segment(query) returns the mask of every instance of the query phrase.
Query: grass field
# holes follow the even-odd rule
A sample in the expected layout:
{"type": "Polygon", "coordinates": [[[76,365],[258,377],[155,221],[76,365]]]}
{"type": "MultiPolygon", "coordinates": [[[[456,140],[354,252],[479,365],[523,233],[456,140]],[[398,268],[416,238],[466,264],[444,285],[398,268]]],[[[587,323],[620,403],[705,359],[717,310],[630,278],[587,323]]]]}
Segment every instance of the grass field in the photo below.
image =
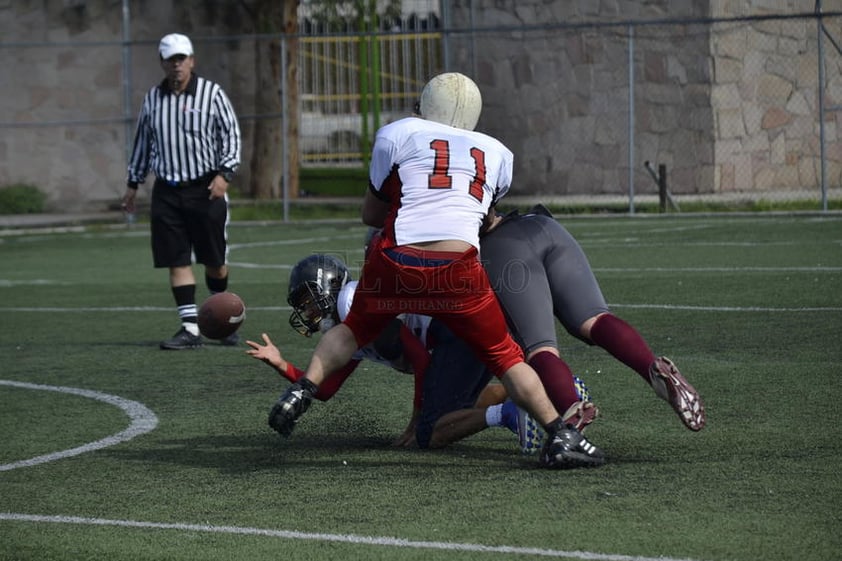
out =
{"type": "MultiPolygon", "coordinates": [[[[594,470],[546,471],[516,451],[516,439],[504,429],[490,429],[442,451],[397,450],[388,444],[404,428],[410,409],[412,380],[370,363],[359,369],[333,401],[313,404],[290,439],[282,440],[266,426],[267,411],[287,383],[239,349],[209,344],[197,351],[163,352],[156,345],[179,327],[164,272],[153,269],[145,226],[0,235],[0,439],[0,560],[413,560],[582,559],[604,561],[824,561],[842,558],[842,382],[842,216],[755,216],[581,217],[562,220],[584,246],[613,311],[638,327],[656,352],[673,358],[707,401],[708,427],[692,434],[635,374],[604,353],[560,333],[561,353],[587,383],[604,416],[588,429],[590,438],[608,453],[608,465],[594,470]]],[[[364,227],[354,222],[236,225],[231,230],[231,289],[245,299],[249,313],[240,334],[252,340],[269,331],[291,362],[304,367],[315,342],[295,334],[287,324],[286,283],[290,265],[313,250],[337,252],[352,264],[360,262],[364,227]]]]}

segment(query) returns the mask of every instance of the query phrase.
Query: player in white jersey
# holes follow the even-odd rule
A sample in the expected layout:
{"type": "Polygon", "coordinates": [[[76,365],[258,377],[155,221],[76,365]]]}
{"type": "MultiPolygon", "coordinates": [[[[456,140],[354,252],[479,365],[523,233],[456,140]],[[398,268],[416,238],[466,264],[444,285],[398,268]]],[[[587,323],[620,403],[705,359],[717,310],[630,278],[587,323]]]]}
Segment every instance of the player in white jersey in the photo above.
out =
{"type": "Polygon", "coordinates": [[[398,246],[441,240],[461,240],[474,247],[479,247],[479,230],[490,206],[506,194],[512,179],[513,154],[495,138],[477,132],[460,130],[443,124],[414,117],[410,117],[385,125],[378,131],[370,167],[371,185],[379,185],[378,196],[401,201],[390,228],[382,234],[391,241],[391,245],[398,246]]]}
{"type": "Polygon", "coordinates": [[[603,465],[605,455],[574,427],[566,424],[547,396],[536,372],[525,362],[522,350],[509,334],[504,316],[478,257],[479,231],[491,205],[507,193],[512,175],[512,153],[495,139],[474,131],[481,108],[481,96],[474,82],[460,73],[447,73],[434,77],[423,89],[420,102],[421,118],[406,118],[378,130],[371,159],[370,184],[363,204],[362,219],[366,225],[384,228],[380,242],[370,249],[349,314],[344,321],[322,335],[304,376],[282,394],[270,411],[269,425],[283,436],[289,436],[322,384],[334,372],[346,364],[356,350],[372,342],[400,313],[417,313],[437,318],[470,347],[505,385],[508,395],[546,429],[547,439],[539,458],[541,465],[552,469],[603,465]]]}

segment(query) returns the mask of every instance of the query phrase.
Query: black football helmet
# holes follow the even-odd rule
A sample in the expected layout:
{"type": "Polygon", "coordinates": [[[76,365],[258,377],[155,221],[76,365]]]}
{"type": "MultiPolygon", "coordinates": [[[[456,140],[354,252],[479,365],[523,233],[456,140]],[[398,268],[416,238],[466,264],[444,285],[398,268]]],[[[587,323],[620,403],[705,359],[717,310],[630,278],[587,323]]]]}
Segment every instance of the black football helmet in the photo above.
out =
{"type": "Polygon", "coordinates": [[[327,329],[338,323],[337,297],[342,287],[351,279],[350,274],[343,261],[331,255],[323,254],[313,254],[298,262],[290,272],[289,289],[287,302],[293,308],[288,322],[296,331],[308,337],[323,328],[327,329]]]}

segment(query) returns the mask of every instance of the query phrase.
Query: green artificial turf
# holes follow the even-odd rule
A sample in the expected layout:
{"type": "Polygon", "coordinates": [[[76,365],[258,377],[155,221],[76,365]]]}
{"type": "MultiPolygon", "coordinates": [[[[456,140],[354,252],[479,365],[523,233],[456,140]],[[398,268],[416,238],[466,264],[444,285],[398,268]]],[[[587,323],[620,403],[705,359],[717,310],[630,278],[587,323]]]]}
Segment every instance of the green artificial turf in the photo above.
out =
{"type": "MultiPolygon", "coordinates": [[[[412,396],[411,378],[365,362],[331,402],[313,404],[289,439],[282,439],[266,425],[268,409],[287,384],[269,368],[237,349],[210,344],[197,351],[163,352],[156,345],[179,327],[165,271],[152,269],[147,227],[56,232],[3,233],[0,237],[0,358],[0,380],[88,390],[140,403],[158,418],[155,430],[112,446],[40,464],[0,470],[0,560],[130,559],[135,560],[451,560],[544,559],[744,561],[824,561],[840,555],[842,432],[842,217],[813,215],[564,217],[562,221],[582,244],[614,312],[637,327],[657,354],[671,356],[704,397],[709,425],[699,433],[690,433],[637,375],[605,353],[558,331],[562,355],[587,384],[603,415],[588,430],[589,438],[607,452],[608,464],[592,470],[548,471],[517,452],[516,438],[503,428],[490,429],[440,451],[396,449],[389,445],[408,422],[412,396]]],[[[253,340],[268,332],[291,362],[305,367],[316,340],[303,338],[288,327],[286,297],[289,266],[313,251],[339,253],[357,274],[366,227],[352,222],[235,224],[231,229],[231,288],[249,307],[240,335],[253,340]]],[[[124,410],[102,401],[57,391],[0,385],[0,467],[93,442],[124,430],[130,421],[124,410]]]]}

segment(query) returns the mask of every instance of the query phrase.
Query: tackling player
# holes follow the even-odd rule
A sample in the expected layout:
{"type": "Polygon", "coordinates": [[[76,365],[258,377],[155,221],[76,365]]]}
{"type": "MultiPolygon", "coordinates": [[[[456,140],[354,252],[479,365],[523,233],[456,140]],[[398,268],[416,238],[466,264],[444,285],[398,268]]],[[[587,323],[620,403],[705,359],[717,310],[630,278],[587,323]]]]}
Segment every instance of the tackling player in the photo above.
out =
{"type": "Polygon", "coordinates": [[[491,206],[507,193],[511,184],[513,155],[500,141],[474,131],[481,109],[481,95],[473,81],[459,73],[445,73],[432,78],[421,93],[420,118],[410,117],[385,125],[377,132],[370,164],[370,185],[363,204],[362,221],[370,226],[383,228],[383,236],[364,265],[355,297],[346,320],[322,335],[303,377],[282,394],[270,411],[269,425],[282,435],[289,436],[327,376],[347,363],[357,349],[373,341],[399,313],[415,313],[434,316],[470,346],[506,388],[508,395],[542,425],[548,436],[539,458],[542,467],[567,468],[603,465],[604,453],[587,440],[576,427],[565,423],[547,395],[536,373],[525,361],[521,349],[508,333],[507,324],[478,256],[479,229],[491,206]]]}
{"type": "Polygon", "coordinates": [[[514,212],[501,217],[491,208],[487,229],[481,240],[483,263],[507,317],[511,331],[523,348],[529,362],[537,372],[555,405],[560,411],[576,400],[576,390],[570,380],[571,370],[559,357],[555,326],[556,318],[570,334],[590,345],[597,345],[639,374],[653,389],[657,395],[669,403],[688,430],[699,431],[704,427],[706,420],[704,405],[697,391],[687,381],[670,359],[656,356],[636,329],[610,312],[587,258],[580,246],[569,232],[553,218],[547,209],[540,205],[524,216],[514,212]]]}
{"type": "MultiPolygon", "coordinates": [[[[459,341],[444,325],[428,316],[413,314],[401,314],[370,344],[358,350],[348,363],[325,380],[313,397],[322,401],[329,400],[364,359],[386,365],[399,372],[413,374],[415,385],[412,417],[405,431],[393,444],[400,446],[416,441],[416,427],[418,419],[425,419],[419,441],[420,447],[427,447],[431,440],[437,448],[453,441],[442,431],[436,432],[433,426],[441,414],[469,407],[480,409],[481,425],[471,422],[472,429],[459,431],[460,439],[491,426],[506,427],[518,436],[522,453],[534,453],[540,447],[543,433],[533,419],[510,400],[498,404],[496,398],[486,406],[477,407],[480,393],[492,377],[469,348],[459,341]],[[433,369],[444,375],[433,375],[433,384],[424,386],[425,375],[433,369]],[[454,390],[441,392],[445,383],[454,390]]],[[[357,285],[341,259],[328,254],[314,254],[296,263],[290,274],[288,302],[292,309],[289,323],[296,331],[306,336],[325,332],[348,315],[357,285]]],[[[304,372],[285,359],[265,332],[262,344],[246,340],[249,355],[273,367],[281,376],[294,383],[304,376],[304,372]]]]}
{"type": "MultiPolygon", "coordinates": [[[[500,217],[492,207],[481,240],[482,260],[508,321],[511,333],[523,348],[529,362],[538,374],[557,410],[565,412],[564,419],[582,431],[597,416],[597,410],[582,394],[582,385],[559,355],[555,324],[556,319],[574,336],[590,345],[597,345],[639,374],[653,389],[657,396],[668,402],[688,429],[699,432],[707,421],[701,396],[667,357],[656,357],[645,340],[635,328],[610,312],[586,256],[573,236],[540,204],[523,215],[515,211],[500,217]]],[[[433,404],[422,411],[416,433],[419,446],[439,447],[477,432],[486,426],[489,411],[466,405],[478,396],[480,386],[471,386],[465,379],[452,376],[454,370],[476,370],[469,350],[454,337],[438,347],[431,363],[424,380],[424,396],[433,404]],[[464,408],[455,406],[461,401],[464,408]]]]}

